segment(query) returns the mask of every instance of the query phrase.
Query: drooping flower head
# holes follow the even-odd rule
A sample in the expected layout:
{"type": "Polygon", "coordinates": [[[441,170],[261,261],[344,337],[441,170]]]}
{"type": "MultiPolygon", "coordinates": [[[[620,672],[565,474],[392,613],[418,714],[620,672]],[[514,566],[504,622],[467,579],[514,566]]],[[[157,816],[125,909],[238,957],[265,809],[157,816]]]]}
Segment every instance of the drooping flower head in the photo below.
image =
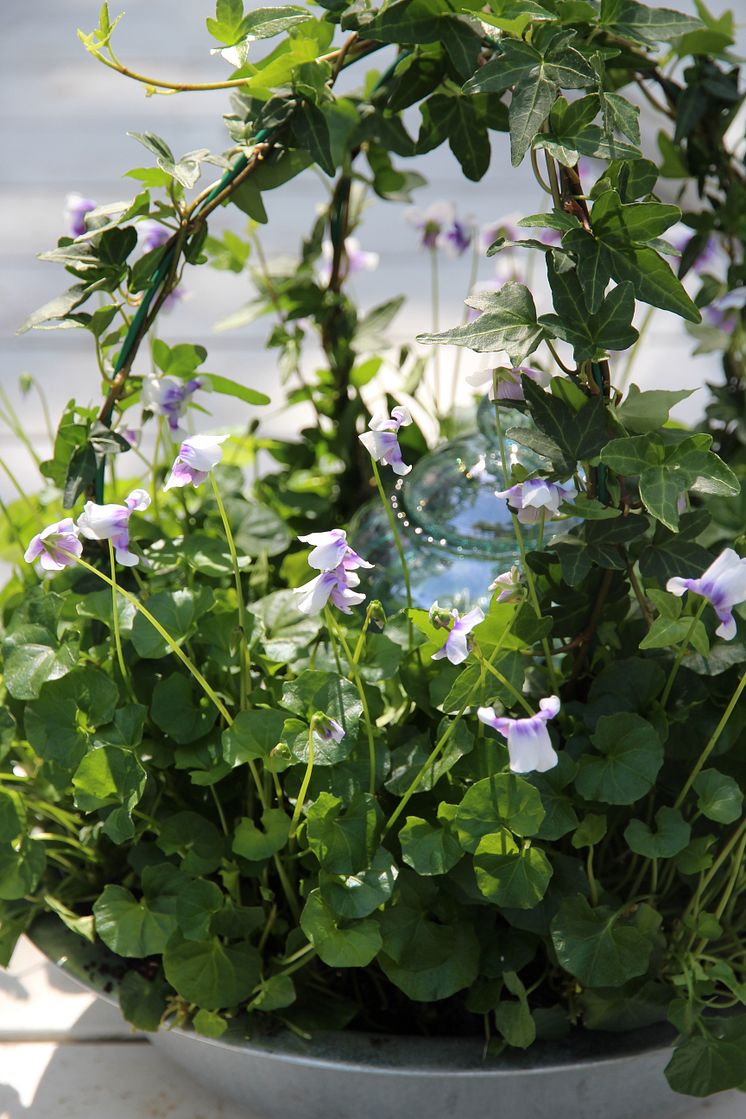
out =
{"type": "Polygon", "coordinates": [[[497,603],[508,602],[512,602],[520,600],[523,596],[521,585],[521,576],[520,569],[514,564],[510,570],[499,575],[490,585],[489,589],[494,591],[500,588],[500,592],[497,598],[497,603]]]}
{"type": "Polygon", "coordinates": [[[679,598],[688,590],[704,597],[711,603],[721,623],[716,630],[717,635],[729,641],[736,635],[737,625],[732,612],[733,607],[746,601],[746,558],[741,558],[732,548],[726,548],[712,563],[699,578],[687,578],[673,577],[668,580],[665,588],[679,598]]]}
{"type": "Polygon", "coordinates": [[[299,542],[310,544],[313,549],[308,557],[309,566],[319,571],[326,572],[333,570],[341,565],[347,570],[353,570],[357,568],[372,568],[374,565],[365,560],[348,545],[346,535],[346,531],[342,529],[335,529],[325,532],[313,533],[298,537],[299,542]]]}
{"type": "Polygon", "coordinates": [[[479,720],[484,724],[493,728],[507,739],[510,769],[515,773],[544,772],[553,768],[558,763],[558,756],[552,745],[546,723],[557,715],[560,709],[560,699],[556,696],[540,699],[539,710],[534,716],[518,719],[496,715],[494,709],[489,707],[480,707],[477,712],[479,720]]]}
{"type": "Polygon", "coordinates": [[[455,257],[463,255],[470,246],[473,234],[469,226],[455,216],[453,221],[441,232],[437,240],[437,245],[449,255],[455,257]]]}
{"type": "MultiPolygon", "coordinates": [[[[682,256],[697,233],[682,223],[678,223],[666,232],[665,237],[682,256]]],[[[711,235],[707,240],[690,266],[692,271],[696,274],[703,272],[707,266],[716,260],[718,253],[717,241],[711,235]]]]}
{"type": "Polygon", "coordinates": [[[746,286],[734,289],[715,299],[708,305],[702,308],[703,321],[707,324],[729,334],[733,333],[738,322],[739,316],[746,303],[746,286]]]}
{"type": "Polygon", "coordinates": [[[82,544],[79,538],[79,530],[70,517],[48,526],[32,538],[24,555],[24,560],[30,563],[38,559],[38,568],[47,572],[57,572],[75,563],[75,558],[82,554],[82,544]]]}
{"type": "Polygon", "coordinates": [[[524,396],[521,378],[522,373],[533,381],[540,383],[544,376],[542,372],[526,366],[515,366],[509,369],[500,368],[495,391],[495,377],[492,369],[486,369],[478,370],[466,376],[466,382],[478,390],[487,391],[489,400],[494,402],[502,400],[515,401],[524,401],[524,396]]]}
{"type": "MultiPolygon", "coordinates": [[[[474,608],[462,616],[454,609],[450,611],[451,626],[443,646],[430,659],[437,660],[446,658],[454,665],[460,664],[467,659],[472,646],[471,631],[484,620],[485,615],[479,606],[474,608]]],[[[438,608],[436,602],[431,609],[431,619],[438,608]]]]}
{"type": "Polygon", "coordinates": [[[563,501],[571,501],[577,494],[577,490],[572,482],[561,484],[538,478],[517,484],[503,491],[496,491],[495,497],[506,499],[512,508],[516,510],[519,522],[529,524],[538,522],[544,509],[544,515],[550,519],[556,516],[563,501]]]}
{"type": "Polygon", "coordinates": [[[413,467],[404,463],[397,433],[401,427],[408,425],[413,421],[409,412],[404,406],[396,406],[390,416],[384,410],[373,415],[368,425],[370,430],[360,435],[360,440],[376,462],[390,466],[397,475],[406,475],[413,467]]]}
{"type": "Polygon", "coordinates": [[[330,716],[320,712],[314,714],[314,729],[321,739],[325,741],[333,741],[337,743],[341,742],[345,735],[345,731],[339,722],[330,716]]]}
{"type": "Polygon", "coordinates": [[[187,410],[193,394],[204,387],[203,378],[195,377],[186,382],[175,376],[167,375],[159,377],[148,375],[143,377],[141,399],[144,408],[166,418],[171,436],[175,439],[183,437],[185,433],[180,429],[180,420],[187,410]]]}
{"type": "Polygon", "coordinates": [[[222,452],[219,446],[230,436],[200,434],[189,437],[182,442],[170,474],[164,486],[164,490],[176,487],[183,487],[190,484],[197,487],[206,480],[210,472],[222,459],[222,452]]]}
{"type": "Polygon", "coordinates": [[[97,540],[111,540],[114,547],[117,562],[125,566],[136,566],[139,561],[138,557],[129,550],[129,521],[133,512],[148,508],[151,498],[144,489],[135,489],[127,497],[124,504],[97,504],[91,501],[86,502],[83,512],[78,519],[77,526],[86,538],[97,540]]]}
{"type": "Polygon", "coordinates": [[[363,593],[353,590],[361,583],[355,569],[374,567],[348,545],[345,530],[335,529],[325,532],[313,533],[297,538],[302,542],[314,546],[307,560],[311,567],[320,571],[319,575],[293,591],[298,597],[297,607],[302,613],[313,614],[320,613],[329,602],[347,614],[351,612],[350,607],[361,603],[366,598],[363,593]]]}
{"type": "Polygon", "coordinates": [[[510,241],[518,240],[520,232],[513,218],[506,218],[496,221],[490,222],[482,226],[479,231],[479,244],[482,252],[486,253],[493,244],[500,238],[510,241]]]}
{"type": "Polygon", "coordinates": [[[67,194],[65,202],[65,217],[71,237],[79,237],[87,232],[87,227],[84,219],[86,214],[98,207],[96,202],[74,192],[67,194]]]}
{"type": "MultiPolygon", "coordinates": [[[[374,271],[378,266],[380,258],[379,253],[363,250],[357,238],[348,236],[344,241],[346,265],[344,271],[344,275],[350,275],[364,271],[374,271]]],[[[322,261],[318,271],[319,282],[324,286],[328,285],[331,278],[334,250],[332,241],[327,239],[322,242],[322,261]]]]}

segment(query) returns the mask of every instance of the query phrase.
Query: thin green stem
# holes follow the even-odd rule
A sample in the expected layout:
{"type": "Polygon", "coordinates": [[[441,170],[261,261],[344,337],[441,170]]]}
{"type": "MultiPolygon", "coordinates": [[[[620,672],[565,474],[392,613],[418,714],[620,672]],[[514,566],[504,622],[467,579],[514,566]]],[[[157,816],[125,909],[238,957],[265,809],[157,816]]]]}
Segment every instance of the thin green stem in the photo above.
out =
{"type": "Polygon", "coordinates": [[[489,661],[484,658],[475,644],[473,650],[480,664],[486,671],[490,672],[524,709],[529,717],[533,717],[535,712],[520,691],[489,661]]]}
{"type": "Polygon", "coordinates": [[[118,587],[116,579],[116,567],[114,547],[111,539],[108,539],[108,546],[110,562],[111,582],[112,614],[112,630],[114,638],[117,660],[124,685],[129,688],[129,678],[126,668],[123,653],[118,614],[117,593],[118,587]]]}
{"type": "Polygon", "coordinates": [[[371,794],[375,794],[376,762],[373,727],[366,695],[356,662],[343,632],[336,622],[328,605],[325,609],[325,619],[330,638],[333,644],[336,637],[343,649],[348,662],[350,674],[354,683],[360,699],[369,747],[369,790],[371,794]]]}
{"type": "Polygon", "coordinates": [[[664,688],[660,701],[663,708],[665,708],[682,662],[689,648],[691,640],[705,608],[708,600],[703,597],[701,602],[695,614],[692,619],[691,624],[682,642],[675,659],[664,688]]]}
{"type": "MultiPolygon", "coordinates": [[[[521,558],[522,567],[526,580],[532,605],[537,618],[541,618],[541,609],[536,588],[534,574],[527,561],[525,545],[518,518],[515,513],[511,513],[514,532],[521,558]]],[[[502,427],[499,401],[495,400],[496,425],[500,457],[505,487],[510,485],[510,474],[502,427]]],[[[559,694],[559,683],[553,662],[553,653],[548,640],[545,636],[541,642],[545,658],[548,673],[554,694],[559,694]]],[[[495,382],[495,396],[497,386],[495,382]]]]}
{"type": "Polygon", "coordinates": [[[291,824],[289,836],[291,840],[295,838],[305,800],[312,775],[314,762],[314,735],[316,727],[316,715],[314,714],[310,720],[309,734],[308,761],[291,820],[291,824]]]}
{"type": "MultiPolygon", "coordinates": [[[[404,810],[407,804],[416,791],[425,775],[440,755],[456,729],[481,686],[483,678],[481,674],[471,687],[454,719],[441,736],[425,762],[406,790],[398,804],[389,818],[384,830],[384,835],[388,833],[404,810]]],[[[508,632],[507,627],[498,641],[489,657],[483,664],[491,666],[501,649],[508,632]]]]}
{"type": "Polygon", "coordinates": [[[210,784],[209,788],[215,804],[222,830],[224,835],[228,835],[229,831],[223,809],[214,784],[210,784]]]}
{"type": "Polygon", "coordinates": [[[649,305],[641,321],[637,339],[629,352],[624,368],[620,374],[618,382],[615,386],[619,391],[625,391],[629,383],[632,371],[641,348],[641,344],[650,324],[655,312],[655,307],[649,305]]]}
{"type": "Polygon", "coordinates": [[[732,697],[715,730],[705,746],[677,798],[674,807],[679,809],[688,793],[718,742],[729,720],[732,715],[746,685],[746,673],[744,673],[739,682],[732,697]]]}
{"type": "Polygon", "coordinates": [[[250,682],[251,662],[248,648],[245,604],[237,552],[232,531],[217,483],[214,476],[214,472],[210,471],[210,478],[212,487],[222,522],[232,562],[237,599],[239,630],[240,695],[240,710],[245,710],[251,686],[250,682]]]}
{"type": "MultiPolygon", "coordinates": [[[[390,502],[385,493],[377,463],[372,458],[371,463],[376,484],[392,533],[400,562],[405,586],[407,609],[411,612],[413,605],[409,571],[401,539],[397,528],[396,521],[390,502]]],[[[412,621],[409,617],[409,645],[411,649],[413,638],[412,621]]]]}
{"type": "Polygon", "coordinates": [[[598,885],[594,872],[594,847],[590,844],[586,862],[586,870],[589,886],[589,901],[594,908],[598,903],[599,898],[598,885]]]}
{"type": "MultiPolygon", "coordinates": [[[[471,294],[477,280],[479,265],[479,242],[476,228],[473,233],[470,269],[467,290],[467,299],[471,294]]],[[[458,346],[454,362],[450,398],[448,410],[450,414],[455,410],[461,365],[465,347],[458,346]]],[[[461,322],[464,326],[468,322],[469,309],[465,303],[461,322]]]]}

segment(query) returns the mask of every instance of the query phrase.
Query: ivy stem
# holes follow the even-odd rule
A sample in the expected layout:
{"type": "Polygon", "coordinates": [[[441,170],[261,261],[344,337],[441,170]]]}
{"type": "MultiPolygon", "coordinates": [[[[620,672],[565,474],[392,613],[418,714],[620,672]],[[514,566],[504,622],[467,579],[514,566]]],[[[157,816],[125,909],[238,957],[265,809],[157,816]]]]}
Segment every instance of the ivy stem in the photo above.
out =
{"type": "MultiPolygon", "coordinates": [[[[404,810],[407,804],[416,791],[425,775],[440,755],[450,739],[476,694],[482,685],[483,677],[481,673],[467,694],[454,719],[441,736],[425,762],[407,789],[386,823],[383,834],[387,834],[393,826],[404,810]]],[[[491,666],[501,649],[508,631],[506,626],[488,659],[482,662],[484,666],[491,666]]]]}
{"type": "Polygon", "coordinates": [[[554,196],[551,187],[542,176],[538,161],[537,150],[531,146],[530,155],[531,166],[535,178],[538,184],[547,195],[554,196]]]}
{"type": "MultiPolygon", "coordinates": [[[[413,605],[409,571],[400,535],[397,528],[396,521],[390,502],[386,495],[376,460],[371,459],[371,463],[375,481],[394,539],[402,570],[405,587],[407,606],[408,611],[412,611],[413,605]]],[[[410,650],[413,642],[413,633],[411,616],[408,619],[409,639],[410,650]]]]}
{"type": "Polygon", "coordinates": [[[309,732],[309,738],[308,761],[293,813],[289,835],[290,841],[295,838],[308,789],[312,775],[314,763],[314,735],[316,727],[316,713],[311,718],[309,732]]]}
{"type": "Polygon", "coordinates": [[[213,493],[215,497],[229,549],[233,569],[237,600],[239,631],[240,697],[240,710],[246,710],[250,684],[251,662],[247,642],[246,611],[237,551],[233,534],[220,492],[212,470],[210,476],[213,493]]]}
{"type": "Polygon", "coordinates": [[[369,750],[369,790],[372,796],[375,792],[376,762],[373,729],[369,708],[362,681],[360,677],[358,668],[351,650],[342,630],[337,624],[330,608],[326,606],[325,611],[325,619],[328,632],[333,643],[335,638],[341,644],[348,662],[350,674],[354,683],[360,699],[365,724],[369,750]]]}
{"type": "Polygon", "coordinates": [[[576,372],[569,367],[563,362],[551,341],[547,337],[544,340],[552,356],[559,368],[567,375],[572,377],[576,377],[576,372]]]}
{"type": "Polygon", "coordinates": [[[108,539],[111,579],[112,619],[112,631],[114,638],[117,659],[123,682],[129,690],[129,679],[124,660],[119,623],[117,599],[118,584],[116,578],[116,567],[114,547],[111,539],[108,539]]]}
{"type": "Polygon", "coordinates": [[[675,802],[674,808],[678,809],[681,805],[719,740],[746,686],[746,673],[744,673],[739,682],[729,703],[712,735],[705,746],[675,802]]]}
{"type": "MultiPolygon", "coordinates": [[[[514,532],[520,553],[523,571],[526,578],[530,599],[537,618],[541,618],[541,609],[536,588],[534,574],[527,562],[525,545],[518,518],[515,513],[511,513],[514,532]]],[[[501,420],[500,405],[496,398],[495,405],[496,424],[500,457],[505,487],[509,485],[510,475],[501,420]]],[[[559,683],[553,662],[553,653],[548,640],[545,636],[541,641],[546,662],[547,670],[551,683],[553,694],[559,694],[559,683]]],[[[495,398],[497,394],[496,377],[495,379],[495,398]]]]}
{"type": "Polygon", "coordinates": [[[697,610],[692,619],[691,624],[682,642],[670,672],[660,700],[661,706],[665,708],[682,662],[689,648],[690,643],[697,625],[700,620],[708,600],[703,597],[697,610]]]}

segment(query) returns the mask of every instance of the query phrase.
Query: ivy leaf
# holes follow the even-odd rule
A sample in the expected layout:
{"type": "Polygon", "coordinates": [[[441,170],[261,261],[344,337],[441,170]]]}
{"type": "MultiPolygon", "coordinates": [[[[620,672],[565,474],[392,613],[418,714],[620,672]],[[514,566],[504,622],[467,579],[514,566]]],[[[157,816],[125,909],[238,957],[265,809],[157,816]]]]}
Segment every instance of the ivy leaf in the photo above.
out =
{"type": "Polygon", "coordinates": [[[420,876],[431,876],[446,874],[463,857],[463,848],[445,820],[441,826],[432,825],[420,817],[408,816],[399,834],[403,860],[420,876]]]}
{"type": "Polygon", "coordinates": [[[323,869],[329,873],[351,875],[370,865],[371,860],[378,847],[383,817],[382,812],[375,798],[367,793],[359,792],[354,795],[345,810],[341,799],[323,791],[307,811],[307,842],[323,869]]]}
{"type": "MultiPolygon", "coordinates": [[[[200,618],[213,607],[214,597],[210,589],[202,587],[196,590],[180,589],[173,591],[160,591],[148,598],[148,610],[178,644],[191,637],[200,618]]],[[[139,611],[132,628],[132,642],[139,656],[143,658],[156,659],[163,657],[170,651],[170,646],[161,635],[139,611]]]]}
{"type": "Polygon", "coordinates": [[[684,819],[680,811],[668,806],[662,806],[656,813],[655,818],[656,828],[654,832],[644,820],[632,819],[624,831],[625,840],[632,851],[647,858],[671,858],[680,853],[688,845],[691,835],[691,827],[684,819]]]}
{"type": "Polygon", "coordinates": [[[537,134],[548,116],[556,95],[557,88],[555,83],[543,76],[539,76],[534,80],[524,83],[517,87],[512,96],[509,112],[511,151],[511,162],[514,167],[519,166],[537,134]]]}
{"type": "Polygon", "coordinates": [[[328,874],[322,871],[319,875],[319,888],[322,899],[337,917],[345,920],[366,918],[391,898],[399,871],[390,852],[381,846],[372,859],[370,866],[355,874],[338,876],[328,874]]]}
{"type": "Polygon", "coordinates": [[[667,8],[652,8],[633,0],[602,0],[599,25],[624,39],[631,39],[645,45],[674,40],[685,34],[703,29],[704,24],[698,19],[667,8]]]}
{"type": "Polygon", "coordinates": [[[129,958],[143,957],[162,953],[169,939],[178,926],[172,906],[167,902],[163,908],[157,897],[152,901],[143,897],[138,902],[130,891],[119,885],[107,884],[93,906],[96,931],[101,940],[116,954],[129,958]]]}
{"type": "Polygon", "coordinates": [[[521,909],[531,909],[540,902],[544,895],[552,875],[552,867],[543,851],[524,842],[520,847],[508,830],[501,828],[482,837],[474,855],[474,869],[478,888],[483,895],[499,906],[521,909]]]}
{"type": "Polygon", "coordinates": [[[670,410],[677,404],[691,395],[694,390],[654,390],[641,392],[637,385],[631,384],[626,397],[615,410],[615,414],[624,427],[636,434],[652,432],[663,426],[668,422],[670,410]]]}
{"type": "Polygon", "coordinates": [[[418,341],[425,344],[453,344],[467,347],[479,353],[491,352],[503,350],[507,351],[513,364],[520,364],[536,349],[543,337],[543,330],[537,321],[536,310],[532,295],[525,285],[510,280],[498,292],[489,292],[471,296],[465,303],[482,314],[473,322],[464,324],[436,334],[422,334],[417,337],[418,341]]]}
{"type": "Polygon", "coordinates": [[[293,131],[299,146],[307,150],[316,164],[330,177],[335,175],[335,163],[332,155],[329,128],[326,116],[321,109],[310,101],[304,101],[293,119],[293,131]]]}
{"type": "Polygon", "coordinates": [[[538,791],[522,777],[512,773],[502,773],[476,782],[468,789],[456,810],[454,824],[459,841],[466,851],[475,852],[483,838],[507,827],[517,834],[523,836],[537,834],[545,815],[538,791]]]}
{"type": "Polygon", "coordinates": [[[526,402],[532,417],[538,428],[556,443],[571,469],[578,460],[595,457],[607,442],[606,419],[603,401],[599,398],[592,399],[577,412],[557,396],[547,392],[524,375],[521,379],[526,402]]]}
{"type": "Polygon", "coordinates": [[[298,6],[290,5],[279,5],[275,7],[254,8],[243,18],[241,30],[242,37],[250,36],[255,39],[259,40],[273,37],[295,26],[309,21],[312,17],[308,10],[298,6]]]}
{"type": "Polygon", "coordinates": [[[695,780],[693,787],[698,796],[697,806],[700,812],[709,819],[724,824],[731,824],[741,817],[743,805],[743,793],[736,780],[712,768],[701,770],[695,780]]]}
{"type": "Polygon", "coordinates": [[[364,967],[371,963],[381,949],[382,941],[380,930],[376,920],[367,918],[342,926],[332,910],[323,898],[318,888],[309,894],[300,917],[300,926],[322,961],[331,967],[364,967]]]}
{"type": "Polygon", "coordinates": [[[243,0],[216,0],[216,19],[206,18],[206,24],[207,30],[213,38],[227,46],[233,45],[245,36],[243,25],[243,0]]]}
{"type": "Polygon", "coordinates": [[[261,814],[261,828],[249,818],[241,818],[236,825],[232,847],[234,853],[248,860],[259,862],[268,859],[286,845],[290,832],[291,820],[281,808],[268,808],[261,814]]]}
{"type": "Polygon", "coordinates": [[[652,938],[623,918],[623,911],[616,911],[604,906],[592,908],[585,897],[577,895],[564,899],[551,923],[552,940],[560,965],[587,987],[617,987],[646,972],[653,946],[652,938]]]}
{"type": "Polygon", "coordinates": [[[605,715],[600,718],[591,740],[601,756],[585,754],[579,759],[579,770],[575,780],[576,789],[586,799],[611,804],[625,805],[635,803],[651,789],[663,762],[663,747],[653,725],[633,712],[621,712],[613,715],[605,715]]]}
{"type": "Polygon", "coordinates": [[[226,946],[216,937],[198,941],[186,939],[177,931],[166,944],[163,954],[163,964],[166,977],[182,998],[207,1010],[216,1010],[237,1005],[249,997],[260,979],[261,959],[256,948],[246,942],[226,946]]]}
{"type": "Polygon", "coordinates": [[[573,345],[576,363],[586,360],[601,360],[608,350],[623,350],[634,344],[638,337],[638,332],[632,325],[635,303],[632,285],[628,283],[618,285],[600,303],[596,312],[589,315],[586,309],[586,299],[577,274],[572,269],[558,273],[551,256],[547,256],[548,272],[556,314],[542,315],[539,321],[557,336],[573,345]]]}

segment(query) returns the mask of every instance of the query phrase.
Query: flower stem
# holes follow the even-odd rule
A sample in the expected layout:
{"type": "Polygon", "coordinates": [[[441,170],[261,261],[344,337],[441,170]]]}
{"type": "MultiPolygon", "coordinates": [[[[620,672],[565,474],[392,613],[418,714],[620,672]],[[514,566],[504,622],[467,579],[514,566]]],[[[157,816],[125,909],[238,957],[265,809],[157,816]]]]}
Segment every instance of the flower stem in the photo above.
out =
{"type": "MultiPolygon", "coordinates": [[[[537,618],[541,618],[541,609],[536,588],[534,574],[527,562],[525,545],[517,515],[512,513],[512,520],[515,537],[520,553],[523,571],[526,579],[532,605],[537,618]]],[[[499,401],[495,400],[496,425],[500,457],[505,487],[509,486],[510,476],[502,426],[499,401]]],[[[553,653],[548,640],[545,636],[541,642],[546,662],[547,670],[551,683],[553,694],[559,694],[559,684],[553,662],[553,653]]],[[[495,395],[497,386],[495,380],[495,395]]]]}
{"type": "Polygon", "coordinates": [[[520,691],[489,661],[484,658],[476,646],[474,646],[474,651],[479,661],[480,665],[494,676],[511,694],[514,698],[523,708],[530,717],[533,717],[535,713],[520,691]]]}
{"type": "Polygon", "coordinates": [[[705,746],[676,800],[674,807],[678,809],[681,805],[697,777],[701,771],[720,738],[746,686],[746,673],[744,673],[739,682],[729,703],[712,735],[705,746]]]}
{"type": "Polygon", "coordinates": [[[664,688],[660,701],[662,707],[665,708],[682,662],[688,650],[693,635],[697,625],[700,620],[708,600],[703,598],[692,620],[691,624],[680,647],[675,659],[664,688]]]}
{"type": "MultiPolygon", "coordinates": [[[[448,412],[453,413],[455,409],[458,391],[459,377],[464,352],[464,348],[458,346],[453,368],[450,398],[448,412]]],[[[467,299],[471,294],[477,280],[480,258],[479,253],[477,229],[473,233],[470,270],[467,289],[467,299]]],[[[462,316],[462,326],[468,322],[469,309],[465,304],[462,316]]]]}
{"type": "Polygon", "coordinates": [[[375,794],[376,762],[373,729],[369,708],[362,681],[360,677],[358,668],[351,650],[342,630],[337,623],[328,605],[325,609],[325,619],[328,631],[333,643],[335,637],[342,646],[349,665],[349,671],[360,699],[365,724],[369,750],[369,790],[371,794],[375,794]]]}
{"type": "MultiPolygon", "coordinates": [[[[413,606],[409,570],[400,536],[397,528],[396,521],[390,502],[385,493],[377,463],[371,458],[371,463],[376,484],[394,539],[402,570],[405,587],[408,612],[412,610],[413,606]]],[[[413,642],[413,631],[411,617],[409,617],[409,644],[410,650],[413,642]]]]}
{"type": "MultiPolygon", "coordinates": [[[[384,829],[384,836],[390,830],[421,783],[424,776],[440,755],[450,739],[484,681],[481,673],[467,694],[455,718],[441,736],[425,762],[407,789],[391,815],[384,829]]],[[[500,650],[509,631],[505,628],[488,659],[481,662],[485,666],[491,666],[500,650]]]]}
{"type": "Polygon", "coordinates": [[[618,383],[615,387],[621,391],[626,390],[629,382],[634,365],[641,348],[641,343],[655,312],[655,308],[649,305],[641,321],[638,333],[638,337],[629,352],[626,363],[623,370],[620,375],[618,383]]]}
{"type": "Polygon", "coordinates": [[[247,643],[246,614],[238,557],[233,534],[214,474],[211,470],[210,479],[225,533],[232,562],[237,599],[239,631],[240,691],[240,710],[246,710],[248,695],[251,688],[251,661],[247,643]]]}
{"type": "Polygon", "coordinates": [[[316,725],[316,714],[311,717],[309,732],[309,742],[308,761],[293,813],[289,835],[290,840],[294,839],[299,825],[302,810],[312,775],[314,762],[314,736],[316,725]]]}
{"type": "MultiPolygon", "coordinates": [[[[434,244],[430,250],[431,276],[431,325],[433,333],[439,333],[439,314],[440,302],[439,283],[438,250],[434,244]]],[[[440,406],[440,391],[441,387],[440,372],[440,351],[437,343],[433,349],[434,375],[433,381],[434,387],[435,418],[438,423],[439,429],[442,416],[440,406]]]]}
{"type": "Polygon", "coordinates": [[[129,688],[129,678],[124,661],[119,622],[117,600],[117,593],[118,587],[116,579],[116,569],[114,547],[111,539],[108,539],[108,546],[110,562],[111,580],[112,615],[112,630],[114,638],[116,653],[120,671],[125,686],[129,688]]]}

